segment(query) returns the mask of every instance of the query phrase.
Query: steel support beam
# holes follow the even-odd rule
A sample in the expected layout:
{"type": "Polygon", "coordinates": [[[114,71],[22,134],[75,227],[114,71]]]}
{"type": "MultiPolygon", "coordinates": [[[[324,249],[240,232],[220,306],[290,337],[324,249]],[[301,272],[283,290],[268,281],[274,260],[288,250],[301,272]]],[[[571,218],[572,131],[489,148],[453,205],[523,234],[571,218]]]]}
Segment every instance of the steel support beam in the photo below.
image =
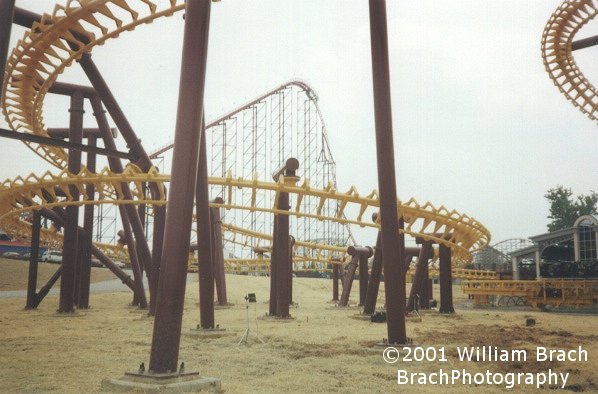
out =
{"type": "Polygon", "coordinates": [[[358,264],[359,260],[359,255],[353,255],[350,262],[347,266],[347,270],[344,276],[342,293],[340,299],[338,306],[341,307],[347,307],[349,299],[353,281],[358,264]]]}
{"type": "Polygon", "coordinates": [[[407,310],[412,311],[421,305],[421,301],[420,296],[422,287],[426,286],[423,280],[424,278],[424,272],[428,266],[428,261],[431,256],[432,250],[432,242],[424,242],[421,247],[416,268],[415,274],[413,278],[408,300],[407,303],[407,310]]]}
{"type": "Polygon", "coordinates": [[[37,305],[36,301],[37,297],[36,291],[37,285],[38,264],[39,256],[39,250],[41,226],[41,213],[36,209],[33,213],[31,247],[29,262],[27,298],[25,309],[34,309],[37,305]]]}
{"type": "MultiPolygon", "coordinates": [[[[86,205],[84,208],[84,220],[83,227],[86,233],[81,242],[81,247],[83,251],[82,256],[82,264],[79,277],[79,292],[78,307],[82,309],[89,308],[90,274],[91,276],[91,250],[93,238],[93,227],[94,205],[86,205]]],[[[87,169],[94,174],[96,170],[96,155],[92,153],[87,153],[87,169]]],[[[86,186],[86,192],[88,199],[93,200],[95,197],[95,187],[92,183],[86,186]]],[[[95,146],[97,142],[97,137],[88,137],[88,145],[95,146]]]]}
{"type": "MultiPolygon", "coordinates": [[[[161,266],[149,368],[150,373],[165,373],[177,371],[188,258],[195,186],[198,156],[198,148],[201,130],[207,54],[211,0],[188,0],[186,4],[178,107],[170,186],[161,266]]],[[[125,136],[124,129],[118,128],[125,136]]]]}
{"type": "MultiPolygon", "coordinates": [[[[214,275],[218,304],[221,305],[227,305],[228,303],[227,299],[226,284],[223,249],[222,228],[222,222],[220,212],[220,208],[214,207],[210,209],[210,216],[212,224],[212,243],[213,247],[212,251],[212,255],[214,270],[214,275]]],[[[220,204],[224,202],[222,198],[218,197],[212,201],[220,204]]]]}
{"type": "Polygon", "coordinates": [[[50,138],[28,133],[17,132],[10,130],[0,128],[0,137],[19,140],[21,141],[37,143],[41,145],[47,145],[61,147],[70,150],[97,154],[110,157],[114,157],[126,159],[133,161],[137,159],[137,157],[130,153],[86,145],[70,142],[72,141],[66,141],[59,139],[50,138]]]}
{"type": "MultiPolygon", "coordinates": [[[[289,242],[289,216],[284,214],[278,215],[277,234],[277,245],[275,259],[272,263],[277,265],[277,284],[276,282],[277,300],[276,315],[282,318],[290,317],[289,309],[290,301],[290,291],[289,287],[290,267],[288,261],[290,253],[289,242]]],[[[289,192],[279,192],[277,209],[286,211],[290,210],[289,197],[289,192]]]]}
{"type": "Polygon", "coordinates": [[[11,32],[13,20],[15,0],[2,0],[0,3],[0,86],[3,86],[3,80],[5,72],[5,67],[7,60],[9,49],[11,32]]]}
{"type": "MultiPolygon", "coordinates": [[[[78,252],[78,206],[75,205],[66,207],[65,211],[67,219],[64,228],[63,255],[62,271],[60,290],[59,313],[70,313],[74,312],[76,276],[76,268],[78,252]]],[[[83,108],[84,96],[79,92],[75,92],[71,97],[70,116],[70,130],[69,141],[80,145],[82,141],[83,117],[84,112],[83,108]]],[[[73,150],[69,150],[68,155],[68,171],[73,174],[78,174],[81,167],[81,152],[73,150]]],[[[79,190],[75,187],[70,185],[69,190],[74,202],[79,200],[79,190]]]]}
{"type": "Polygon", "coordinates": [[[439,244],[439,268],[440,298],[440,304],[439,313],[454,313],[452,287],[451,249],[443,244],[439,244]]]}
{"type": "Polygon", "coordinates": [[[213,329],[215,326],[214,309],[214,281],[212,247],[212,237],[209,201],[209,194],[205,124],[205,120],[202,119],[202,123],[196,181],[195,186],[196,208],[196,223],[198,250],[200,313],[200,327],[203,329],[213,329]]]}
{"type": "Polygon", "coordinates": [[[383,262],[382,261],[382,254],[381,233],[378,232],[376,244],[373,258],[373,262],[365,300],[363,314],[372,315],[375,311],[379,289],[379,286],[382,273],[383,262]]]}
{"type": "Polygon", "coordinates": [[[333,294],[332,301],[338,301],[339,299],[339,271],[340,265],[338,264],[332,264],[332,270],[333,290],[333,294]]]}
{"type": "Polygon", "coordinates": [[[378,181],[380,204],[380,210],[386,302],[388,343],[393,344],[403,344],[407,342],[405,319],[405,303],[404,280],[402,265],[404,258],[404,239],[400,234],[400,225],[397,210],[397,200],[392,119],[386,12],[386,2],[382,0],[369,0],[371,52],[374,100],[378,181]]]}
{"type": "Polygon", "coordinates": [[[278,220],[280,215],[275,214],[273,218],[273,235],[271,252],[270,261],[270,288],[269,311],[269,316],[276,316],[277,308],[277,277],[278,273],[276,261],[276,257],[278,252],[279,247],[278,234],[278,220]]]}

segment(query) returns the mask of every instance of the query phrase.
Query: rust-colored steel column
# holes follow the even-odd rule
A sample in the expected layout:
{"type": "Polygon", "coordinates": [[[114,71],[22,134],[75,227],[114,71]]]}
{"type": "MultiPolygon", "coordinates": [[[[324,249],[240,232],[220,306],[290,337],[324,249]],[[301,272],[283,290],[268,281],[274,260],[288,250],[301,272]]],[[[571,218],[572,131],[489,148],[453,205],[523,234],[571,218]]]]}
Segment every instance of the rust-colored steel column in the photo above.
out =
{"type": "MultiPolygon", "coordinates": [[[[223,249],[222,228],[222,222],[220,212],[220,208],[214,207],[210,209],[210,216],[212,224],[212,240],[213,248],[212,255],[214,270],[214,274],[216,289],[218,304],[221,305],[227,305],[228,303],[227,299],[226,284],[223,249]]],[[[224,203],[222,197],[218,197],[213,200],[214,203],[224,203]]]]}
{"type": "Polygon", "coordinates": [[[366,254],[361,254],[359,260],[359,306],[365,305],[365,301],[367,292],[368,282],[368,271],[369,269],[368,264],[369,256],[366,254]]]}
{"type": "Polygon", "coordinates": [[[202,121],[209,25],[211,0],[187,0],[186,4],[178,108],[174,143],[170,191],[169,195],[157,300],[149,369],[152,373],[165,373],[177,371],[187,269],[187,265],[197,170],[198,150],[202,121]]]}
{"type": "Polygon", "coordinates": [[[15,0],[2,0],[0,3],[0,86],[2,86],[3,82],[5,67],[9,50],[11,31],[12,28],[15,0]]]}
{"type": "Polygon", "coordinates": [[[439,313],[454,313],[452,289],[451,256],[451,249],[443,244],[439,244],[439,273],[440,295],[440,304],[439,313]]]}
{"type": "Polygon", "coordinates": [[[276,316],[277,302],[277,271],[276,256],[278,249],[278,221],[279,215],[275,214],[273,222],[273,232],[272,245],[270,259],[270,288],[269,311],[269,316],[276,316]]]}
{"type": "MultiPolygon", "coordinates": [[[[277,282],[276,286],[277,294],[277,299],[276,316],[284,318],[290,316],[289,310],[290,300],[290,291],[289,287],[290,267],[288,261],[290,253],[289,242],[289,215],[282,214],[278,216],[278,223],[277,227],[278,239],[276,258],[275,264],[277,264],[277,282]]],[[[279,192],[277,209],[288,211],[290,210],[289,197],[289,192],[279,192]]]]}
{"type": "MultiPolygon", "coordinates": [[[[78,283],[79,281],[79,296],[77,304],[80,309],[89,309],[89,296],[91,268],[91,249],[93,237],[93,225],[94,205],[86,205],[84,208],[84,228],[87,235],[80,240],[80,247],[82,251],[81,255],[82,259],[80,269],[78,283]]],[[[96,153],[87,152],[87,169],[94,174],[96,170],[96,153]]],[[[93,184],[87,184],[86,189],[87,198],[94,201],[95,193],[95,188],[93,184]]],[[[97,139],[94,135],[88,138],[88,145],[96,147],[97,139]]]]}
{"type": "Polygon", "coordinates": [[[42,301],[49,292],[53,286],[61,276],[63,269],[63,265],[60,265],[59,267],[44,286],[42,286],[37,294],[35,301],[35,304],[33,308],[37,308],[42,301]]]}
{"type": "Polygon", "coordinates": [[[347,267],[347,271],[344,276],[343,287],[340,299],[338,306],[343,307],[347,307],[349,299],[353,281],[358,264],[359,259],[359,255],[355,254],[357,255],[353,255],[351,260],[347,267]]]}
{"type": "Polygon", "coordinates": [[[135,288],[132,305],[137,305],[142,309],[146,309],[148,306],[143,281],[143,277],[141,273],[140,263],[138,260],[138,253],[135,240],[132,232],[129,217],[123,205],[118,206],[120,214],[124,232],[125,243],[126,243],[134,278],[135,288]]]}
{"type": "Polygon", "coordinates": [[[31,250],[29,262],[28,282],[26,306],[25,309],[33,309],[37,306],[36,301],[37,296],[36,294],[38,269],[39,251],[41,224],[41,213],[36,209],[33,213],[31,245],[31,250]]]}
{"type": "Polygon", "coordinates": [[[370,0],[369,5],[372,66],[375,118],[378,182],[380,201],[380,212],[383,254],[388,340],[388,344],[403,344],[407,342],[405,319],[405,302],[404,279],[402,267],[404,250],[404,246],[399,233],[399,221],[397,213],[397,200],[391,103],[386,12],[386,2],[382,0],[370,0]]]}
{"type": "Polygon", "coordinates": [[[199,276],[200,318],[200,327],[203,329],[212,329],[215,327],[214,310],[214,282],[212,252],[212,241],[208,183],[207,156],[205,130],[205,120],[202,120],[199,154],[197,169],[197,175],[195,188],[196,204],[196,226],[197,232],[199,276]]]}
{"type": "Polygon", "coordinates": [[[290,275],[289,276],[289,304],[293,306],[293,248],[295,243],[295,239],[293,236],[289,236],[289,253],[288,257],[289,271],[290,275]]]}
{"type": "MultiPolygon", "coordinates": [[[[428,300],[433,300],[433,280],[429,278],[427,280],[427,284],[428,300]]],[[[428,305],[427,307],[429,310],[429,301],[428,301],[428,305]]],[[[428,273],[429,275],[429,270],[428,273]]]]}
{"type": "MultiPolygon", "coordinates": [[[[62,272],[60,289],[59,313],[70,313],[74,312],[74,300],[76,280],[75,276],[78,251],[77,245],[78,231],[78,206],[68,206],[66,209],[67,220],[64,227],[62,272]]],[[[70,117],[70,129],[69,142],[82,144],[83,116],[84,113],[83,106],[84,98],[82,92],[76,92],[71,96],[70,117]]],[[[76,150],[70,149],[68,153],[68,171],[74,174],[78,174],[81,166],[81,152],[76,150]]],[[[79,190],[75,187],[70,185],[69,190],[74,202],[79,199],[79,190]]]]}
{"type": "MultiPolygon", "coordinates": [[[[154,217],[152,243],[152,265],[151,267],[152,273],[149,280],[150,294],[150,300],[149,315],[153,316],[155,315],[156,301],[160,270],[160,266],[162,255],[166,214],[166,210],[164,206],[159,206],[153,205],[154,213],[154,217]],[[152,298],[151,294],[155,294],[152,298]]],[[[164,186],[164,193],[166,196],[166,189],[164,186]]]]}
{"type": "MultiPolygon", "coordinates": [[[[424,286],[423,279],[424,271],[428,264],[428,259],[430,258],[430,254],[432,250],[432,243],[428,241],[423,243],[421,247],[416,268],[416,271],[412,281],[412,284],[407,304],[407,311],[413,311],[416,307],[415,300],[416,302],[416,294],[419,298],[422,286],[424,286]]],[[[418,303],[421,307],[421,298],[418,303]]]]}
{"type": "Polygon", "coordinates": [[[376,244],[373,258],[373,262],[365,300],[363,314],[372,315],[375,311],[379,289],[380,280],[382,273],[383,262],[382,261],[382,254],[381,233],[378,232],[376,244]]]}
{"type": "Polygon", "coordinates": [[[332,264],[332,270],[333,290],[333,296],[332,301],[338,301],[339,299],[339,290],[338,286],[339,278],[339,264],[332,264]]]}

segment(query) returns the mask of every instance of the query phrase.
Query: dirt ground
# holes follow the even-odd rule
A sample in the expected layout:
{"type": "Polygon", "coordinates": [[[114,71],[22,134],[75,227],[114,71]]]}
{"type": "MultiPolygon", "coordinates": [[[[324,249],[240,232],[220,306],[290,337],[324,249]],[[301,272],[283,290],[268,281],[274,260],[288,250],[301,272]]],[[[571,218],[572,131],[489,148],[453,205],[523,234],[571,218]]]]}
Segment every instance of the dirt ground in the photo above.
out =
{"type": "MultiPolygon", "coordinates": [[[[0,291],[15,290],[27,290],[27,279],[29,263],[23,260],[9,259],[0,258],[0,291]]],[[[58,264],[44,263],[38,263],[38,289],[46,283],[55,272],[59,266],[58,264]]],[[[104,281],[116,278],[112,272],[105,268],[92,267],[91,281],[92,283],[104,281]]],[[[59,280],[55,288],[59,287],[59,280]]]]}
{"type": "MultiPolygon", "coordinates": [[[[193,337],[189,334],[199,321],[197,281],[187,285],[179,361],[185,362],[187,371],[196,370],[203,376],[221,378],[223,390],[228,393],[333,392],[389,392],[394,391],[425,392],[442,390],[461,392],[481,389],[485,392],[503,392],[508,390],[495,386],[398,386],[397,369],[430,372],[440,369],[463,368],[472,373],[490,370],[498,372],[534,372],[549,369],[569,373],[568,390],[598,392],[598,335],[596,331],[598,314],[540,312],[528,310],[473,309],[458,287],[454,287],[456,315],[440,315],[435,311],[423,312],[421,321],[407,321],[408,334],[418,346],[446,347],[448,362],[421,362],[386,364],[382,357],[382,349],[372,350],[372,345],[386,337],[386,325],[355,318],[360,309],[353,307],[339,309],[331,301],[331,280],[295,278],[293,287],[296,306],[291,309],[292,321],[276,321],[260,318],[268,311],[269,278],[227,275],[230,308],[216,310],[216,321],[229,335],[218,338],[193,337]],[[535,350],[538,345],[570,350],[580,345],[588,351],[588,362],[537,362],[533,360],[523,363],[460,362],[456,358],[456,347],[466,345],[535,350]],[[237,344],[246,327],[246,305],[243,297],[248,293],[256,293],[258,302],[248,308],[251,330],[267,342],[261,345],[252,335],[248,346],[237,344]],[[525,327],[527,317],[536,318],[536,327],[525,327]]],[[[48,297],[36,311],[24,311],[21,299],[0,299],[0,392],[99,392],[103,378],[120,378],[125,371],[135,371],[143,361],[148,366],[153,322],[144,311],[127,306],[133,296],[126,292],[91,295],[91,309],[65,317],[56,313],[57,297],[48,297]]],[[[352,303],[358,300],[358,285],[353,285],[352,303]]],[[[533,392],[533,388],[517,387],[518,391],[533,392]]]]}

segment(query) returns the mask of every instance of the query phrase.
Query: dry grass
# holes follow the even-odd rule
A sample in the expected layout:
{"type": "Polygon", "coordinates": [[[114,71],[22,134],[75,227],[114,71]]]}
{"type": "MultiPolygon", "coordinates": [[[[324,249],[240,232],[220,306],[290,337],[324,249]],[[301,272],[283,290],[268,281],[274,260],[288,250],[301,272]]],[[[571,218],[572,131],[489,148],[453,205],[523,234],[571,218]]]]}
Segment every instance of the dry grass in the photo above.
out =
{"type": "MultiPolygon", "coordinates": [[[[425,362],[399,366],[384,364],[380,352],[367,351],[366,347],[386,337],[386,326],[352,318],[359,310],[332,308],[330,280],[297,278],[294,283],[294,298],[299,307],[292,308],[293,322],[281,322],[265,319],[254,319],[267,313],[269,278],[227,275],[229,301],[236,304],[228,309],[216,310],[216,321],[232,335],[214,339],[194,337],[188,334],[198,321],[198,286],[196,282],[188,284],[179,359],[185,362],[187,370],[199,370],[201,375],[220,378],[225,392],[397,392],[396,373],[398,367],[414,371],[433,371],[439,368],[466,368],[472,373],[489,368],[502,371],[536,371],[550,367],[573,374],[568,383],[584,390],[596,390],[598,342],[595,332],[597,317],[590,315],[565,315],[552,313],[457,309],[457,316],[441,316],[434,312],[425,313],[421,323],[408,323],[408,334],[416,343],[427,346],[446,346],[451,362],[442,364],[425,362]],[[568,348],[582,344],[588,351],[590,359],[587,363],[514,364],[462,363],[453,360],[456,345],[490,345],[508,348],[533,348],[538,345],[568,348]],[[238,346],[237,342],[245,327],[246,310],[243,296],[249,292],[255,292],[259,301],[249,308],[252,329],[268,342],[264,345],[251,341],[249,346],[238,346]],[[537,326],[524,327],[527,314],[537,319],[537,326]]],[[[0,354],[0,392],[98,392],[102,378],[120,377],[127,370],[135,370],[141,362],[148,363],[153,321],[146,313],[127,306],[131,298],[130,293],[92,294],[92,309],[80,312],[75,316],[61,317],[55,313],[57,297],[48,297],[37,311],[22,311],[22,300],[0,300],[0,335],[3,339],[0,354]]],[[[409,387],[409,392],[427,392],[431,386],[409,387]]],[[[455,286],[456,304],[466,303],[455,286]]],[[[447,391],[462,392],[464,387],[447,387],[447,391]]],[[[358,287],[354,286],[352,301],[356,300],[358,287]]],[[[493,390],[488,387],[480,387],[486,392],[493,390]]]]}
{"type": "MultiPolygon", "coordinates": [[[[29,265],[28,261],[8,259],[0,258],[0,291],[15,290],[27,290],[27,278],[29,265]]],[[[38,288],[44,285],[55,272],[59,266],[58,264],[42,263],[38,263],[38,288]]],[[[92,267],[91,283],[104,281],[116,278],[112,272],[105,268],[92,267]]],[[[55,287],[59,287],[59,280],[55,287]]]]}

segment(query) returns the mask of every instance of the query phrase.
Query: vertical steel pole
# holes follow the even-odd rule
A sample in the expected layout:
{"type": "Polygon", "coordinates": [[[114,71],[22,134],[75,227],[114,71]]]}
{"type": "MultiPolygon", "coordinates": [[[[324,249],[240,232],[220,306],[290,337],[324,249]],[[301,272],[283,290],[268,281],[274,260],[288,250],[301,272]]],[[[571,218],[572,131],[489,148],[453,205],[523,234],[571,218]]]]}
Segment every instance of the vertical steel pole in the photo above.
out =
{"type": "Polygon", "coordinates": [[[143,282],[143,278],[141,268],[141,264],[138,260],[138,252],[131,228],[129,217],[123,205],[118,205],[124,232],[125,240],[127,247],[135,282],[135,290],[132,305],[137,305],[142,309],[146,309],[148,306],[143,282]]]}
{"type": "Polygon", "coordinates": [[[332,264],[332,270],[333,290],[333,296],[332,300],[334,301],[338,301],[339,299],[339,282],[339,264],[332,264]]]}
{"type": "Polygon", "coordinates": [[[368,269],[369,271],[368,263],[368,258],[366,254],[361,254],[359,261],[359,306],[364,306],[366,298],[368,283],[368,269]]]}
{"type": "Polygon", "coordinates": [[[379,289],[380,280],[382,273],[383,264],[382,259],[382,248],[381,233],[378,232],[372,267],[365,300],[363,314],[370,315],[375,312],[379,289]]]}
{"type": "MultiPolygon", "coordinates": [[[[154,205],[154,217],[152,243],[152,265],[151,267],[152,273],[149,280],[150,294],[154,294],[156,296],[150,297],[149,315],[154,316],[155,314],[157,293],[159,278],[160,266],[162,255],[166,214],[165,206],[160,206],[154,205]]],[[[166,196],[166,188],[163,189],[166,196]]]]}
{"type": "Polygon", "coordinates": [[[37,283],[38,263],[39,249],[41,225],[41,213],[36,209],[33,213],[31,245],[31,250],[29,262],[28,284],[27,293],[26,309],[34,309],[37,305],[36,300],[37,296],[36,293],[37,283]]]}
{"type": "MultiPolygon", "coordinates": [[[[216,286],[216,290],[218,302],[219,305],[227,305],[226,281],[224,263],[222,232],[222,222],[220,214],[220,208],[216,207],[210,209],[210,214],[212,225],[213,255],[212,255],[214,266],[214,273],[216,286]]],[[[213,201],[222,203],[223,201],[219,197],[213,201]]]]}
{"type": "Polygon", "coordinates": [[[273,235],[271,252],[270,261],[270,288],[269,311],[269,316],[276,316],[277,302],[277,266],[276,262],[277,260],[276,256],[278,252],[279,247],[278,236],[278,220],[280,215],[274,214],[273,235]]]}
{"type": "Polygon", "coordinates": [[[159,373],[175,372],[177,370],[186,280],[187,265],[197,170],[198,150],[202,122],[209,26],[211,0],[187,0],[186,5],[178,109],[174,143],[170,191],[169,195],[156,309],[149,368],[150,372],[159,373]]]}
{"type": "Polygon", "coordinates": [[[199,271],[200,325],[202,329],[213,329],[215,326],[214,315],[214,284],[211,227],[209,200],[208,181],[207,156],[205,130],[205,119],[202,124],[195,191],[196,201],[196,219],[199,271]]]}
{"type": "Polygon", "coordinates": [[[0,86],[2,86],[5,71],[5,67],[8,55],[14,10],[15,0],[2,0],[0,3],[0,86]]]}
{"type": "MultiPolygon", "coordinates": [[[[84,208],[84,228],[87,235],[81,240],[80,245],[82,252],[82,257],[81,266],[79,274],[79,290],[78,307],[82,309],[89,309],[89,295],[90,285],[91,263],[91,249],[93,237],[93,225],[94,205],[86,205],[84,208]]],[[[96,154],[89,152],[87,155],[87,169],[94,174],[96,170],[96,154]]],[[[95,186],[91,183],[86,186],[86,192],[88,199],[93,200],[95,196],[95,186]]],[[[90,136],[88,139],[88,145],[93,146],[97,146],[97,137],[90,136]]]]}
{"type": "MultiPolygon", "coordinates": [[[[64,228],[62,274],[61,277],[59,306],[58,312],[63,313],[69,313],[74,312],[75,278],[78,250],[77,246],[78,230],[78,206],[69,206],[66,208],[67,220],[64,228]]],[[[84,113],[83,106],[84,98],[82,92],[76,92],[71,96],[70,117],[70,125],[69,142],[82,144],[83,116],[84,113]]],[[[68,171],[73,174],[78,174],[81,166],[81,152],[76,150],[70,149],[68,153],[68,171]]],[[[70,186],[69,190],[74,202],[79,200],[79,192],[76,187],[70,186]]]]}
{"type": "MultiPolygon", "coordinates": [[[[428,241],[424,241],[421,246],[420,252],[418,258],[415,275],[414,275],[407,304],[407,310],[410,311],[414,310],[416,305],[415,306],[416,295],[420,296],[422,286],[424,286],[423,279],[424,271],[428,264],[428,260],[430,256],[430,252],[432,249],[432,244],[428,241]]],[[[419,305],[421,305],[421,298],[419,301],[419,305]]]]}
{"type": "Polygon", "coordinates": [[[295,240],[293,236],[289,236],[289,253],[288,257],[289,271],[289,305],[293,305],[293,249],[295,242],[295,240]]]}
{"type": "MultiPolygon", "coordinates": [[[[289,289],[289,285],[290,267],[288,263],[289,249],[289,215],[282,214],[278,216],[278,224],[277,228],[278,236],[278,244],[275,264],[277,264],[277,308],[276,315],[283,318],[290,316],[289,311],[290,298],[289,289]]],[[[278,209],[287,211],[290,209],[288,192],[280,192],[278,200],[278,209]]]]}
{"type": "Polygon", "coordinates": [[[451,255],[451,249],[443,244],[439,244],[439,268],[440,298],[440,304],[439,313],[454,313],[452,290],[451,255]]]}
{"type": "Polygon", "coordinates": [[[345,279],[343,283],[343,289],[338,306],[344,307],[348,305],[348,303],[353,282],[359,259],[359,254],[353,255],[351,261],[347,267],[347,271],[345,275],[345,279]]]}
{"type": "Polygon", "coordinates": [[[399,235],[399,221],[397,211],[397,200],[391,105],[386,9],[386,2],[382,0],[369,0],[369,6],[372,67],[374,98],[378,177],[380,199],[380,210],[387,319],[388,343],[393,344],[403,344],[407,342],[405,320],[405,304],[404,277],[402,267],[403,262],[404,246],[399,235]]]}

